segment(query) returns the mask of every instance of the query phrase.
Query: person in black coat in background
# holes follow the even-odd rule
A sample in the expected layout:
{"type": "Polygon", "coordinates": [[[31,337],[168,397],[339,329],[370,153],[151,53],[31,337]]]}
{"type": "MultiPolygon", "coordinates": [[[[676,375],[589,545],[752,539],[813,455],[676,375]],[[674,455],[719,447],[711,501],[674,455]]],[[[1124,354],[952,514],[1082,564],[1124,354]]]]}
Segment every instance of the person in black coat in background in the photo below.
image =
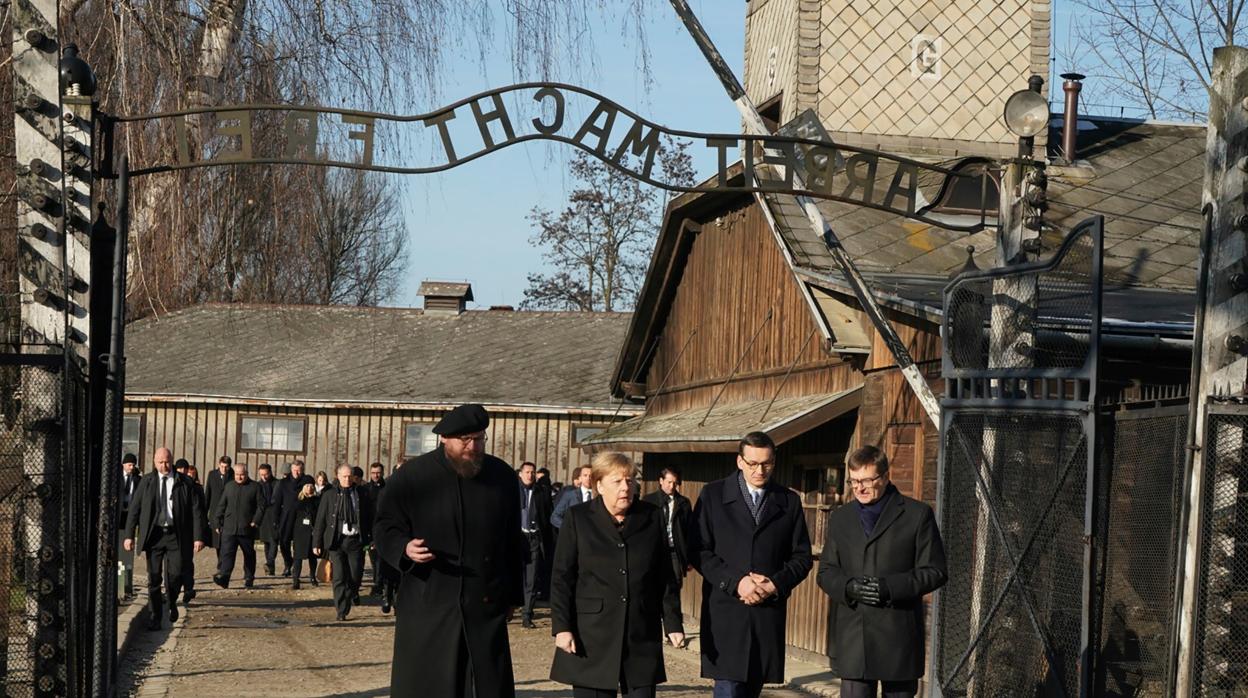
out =
{"type": "MultiPolygon", "coordinates": [[[[288,466],[289,472],[278,484],[278,498],[280,502],[280,512],[278,524],[279,550],[283,558],[284,567],[282,577],[291,576],[294,555],[292,549],[293,540],[296,523],[302,516],[299,510],[301,493],[306,485],[314,485],[314,479],[304,471],[305,465],[301,459],[296,459],[288,466]]],[[[292,588],[298,588],[297,581],[299,575],[293,575],[292,588]]],[[[310,553],[309,549],[302,559],[306,559],[310,553]]],[[[311,519],[315,519],[315,510],[313,510],[311,519]]],[[[309,530],[313,522],[309,520],[309,530]]]]}
{"type": "Polygon", "coordinates": [[[122,459],[122,468],[117,491],[118,495],[118,509],[116,522],[118,557],[121,566],[131,572],[127,577],[127,585],[122,591],[125,597],[130,599],[134,594],[133,582],[134,552],[124,550],[125,529],[126,521],[133,494],[141,481],[141,477],[138,471],[137,456],[132,453],[126,453],[122,459]]]}
{"type": "Polygon", "coordinates": [[[847,698],[875,698],[879,682],[886,698],[912,698],[926,669],[923,596],[943,586],[948,579],[944,549],[931,506],[903,495],[889,482],[887,457],[876,447],[864,446],[849,456],[848,469],[855,502],[837,508],[829,518],[817,578],[818,584],[836,606],[836,624],[833,630],[834,648],[830,648],[836,674],[842,677],[841,695],[847,698]]]}
{"type": "Polygon", "coordinates": [[[516,475],[507,463],[485,453],[489,415],[481,405],[462,405],[449,412],[433,430],[441,437],[438,449],[408,461],[388,479],[377,520],[376,539],[382,558],[401,572],[390,688],[392,696],[511,698],[516,693],[506,622],[512,611],[523,603],[522,545],[516,475]]]}
{"type": "Polygon", "coordinates": [[[279,495],[278,483],[274,478],[271,464],[263,463],[258,468],[258,482],[265,507],[263,516],[259,528],[258,536],[263,543],[265,563],[265,574],[273,577],[276,573],[276,560],[279,546],[280,534],[279,526],[281,501],[279,495]]]}
{"type": "Polygon", "coordinates": [[[238,550],[242,549],[244,561],[244,587],[251,588],[254,582],[256,558],[254,545],[264,513],[264,502],[259,485],[248,477],[247,464],[239,462],[233,465],[234,479],[227,483],[218,499],[213,516],[213,523],[220,533],[221,547],[217,572],[213,577],[213,581],[223,588],[227,588],[234,568],[238,550]]]}
{"type": "MultiPolygon", "coordinates": [[[[369,560],[373,570],[373,580],[372,595],[378,595],[382,597],[381,609],[384,614],[389,613],[394,603],[398,585],[398,572],[382,559],[375,543],[368,546],[369,560]]],[[[369,480],[363,488],[364,492],[369,496],[374,512],[378,511],[385,487],[384,466],[381,462],[373,462],[369,469],[369,480]]]]}
{"type": "Polygon", "coordinates": [[[525,566],[524,577],[524,602],[521,615],[522,627],[533,628],[533,610],[544,575],[545,560],[553,554],[553,539],[550,521],[552,511],[550,496],[536,480],[536,465],[530,461],[521,464],[518,473],[520,505],[521,509],[520,516],[521,529],[526,539],[522,552],[525,566]]]}
{"type": "Polygon", "coordinates": [[[213,517],[226,484],[233,480],[232,459],[228,456],[222,455],[217,462],[216,469],[207,474],[205,485],[205,491],[208,515],[212,524],[211,541],[205,542],[216,550],[218,565],[220,564],[221,550],[220,535],[213,517]]]}
{"type": "MultiPolygon", "coordinates": [[[[207,538],[210,530],[207,521],[206,497],[203,487],[199,482],[196,467],[185,459],[179,458],[175,463],[175,471],[186,476],[193,488],[195,495],[199,500],[200,510],[204,517],[201,524],[207,538]]],[[[183,583],[182,602],[184,606],[189,606],[191,600],[197,595],[194,589],[194,578],[195,574],[194,557],[193,554],[186,565],[186,573],[183,583]]]]}
{"type": "Polygon", "coordinates": [[[750,432],[739,443],[736,474],[704,486],[694,511],[696,523],[694,564],[703,576],[701,628],[702,677],[715,679],[714,698],[758,698],[764,683],[784,682],[784,642],[787,619],[786,602],[793,589],[809,574],[813,563],[810,540],[799,495],[770,481],[776,462],[776,448],[770,437],[762,432],[750,432]]]}
{"type": "Polygon", "coordinates": [[[693,525],[692,506],[689,499],[679,492],[680,476],[673,468],[665,468],[660,472],[659,484],[660,488],[643,499],[661,509],[664,522],[667,547],[676,582],[664,598],[665,616],[674,615],[677,625],[665,626],[666,631],[684,633],[680,602],[680,591],[690,564],[688,537],[690,529],[693,525]]]}
{"type": "Polygon", "coordinates": [[[298,590],[301,584],[300,579],[303,564],[305,560],[309,563],[309,581],[314,587],[319,585],[316,575],[317,557],[313,552],[313,533],[321,495],[317,494],[314,484],[309,477],[302,490],[296,496],[296,505],[284,511],[291,512],[292,524],[292,589],[298,590]]]}
{"type": "Polygon", "coordinates": [[[328,556],[331,563],[334,599],[339,622],[346,620],[353,604],[359,604],[359,590],[363,578],[364,550],[372,541],[374,518],[371,499],[355,483],[351,465],[340,465],[337,470],[337,484],[323,493],[319,505],[312,537],[314,554],[328,556]]]}
{"type": "Polygon", "coordinates": [[[172,455],[168,448],[159,448],[154,455],[155,470],[143,478],[133,496],[124,528],[123,548],[128,551],[140,550],[146,553],[149,579],[149,607],[151,611],[150,629],[155,630],[161,627],[163,615],[162,607],[167,600],[170,623],[178,619],[177,599],[191,556],[202,549],[206,533],[203,527],[203,515],[199,500],[187,478],[172,471],[172,455]],[[162,593],[162,580],[165,588],[162,593]]]}
{"type": "MultiPolygon", "coordinates": [[[[675,584],[661,508],[637,499],[636,466],[623,454],[603,451],[593,459],[592,480],[599,495],[587,505],[569,508],[560,532],[553,567],[551,600],[552,626],[556,647],[550,678],[573,686],[573,698],[612,698],[619,693],[630,698],[652,698],[658,684],[666,681],[662,650],[662,622],[669,628],[678,627],[679,606],[672,610],[661,601],[675,584]]],[[[671,632],[668,637],[675,647],[683,643],[683,633],[671,632]]]]}

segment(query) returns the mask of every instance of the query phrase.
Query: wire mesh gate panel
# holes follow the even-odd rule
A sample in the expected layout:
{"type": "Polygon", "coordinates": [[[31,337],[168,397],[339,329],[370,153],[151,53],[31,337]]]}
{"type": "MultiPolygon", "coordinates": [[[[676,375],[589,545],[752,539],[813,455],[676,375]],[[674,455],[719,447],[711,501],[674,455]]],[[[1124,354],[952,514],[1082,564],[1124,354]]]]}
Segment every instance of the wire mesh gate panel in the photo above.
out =
{"type": "Polygon", "coordinates": [[[1189,413],[1187,406],[1119,411],[1110,419],[1107,427],[1113,429],[1112,453],[1101,463],[1108,479],[1105,495],[1102,574],[1095,695],[1110,697],[1162,698],[1169,697],[1175,644],[1174,623],[1179,532],[1189,413]]]}
{"type": "Polygon", "coordinates": [[[1094,217],[1076,227],[1049,261],[961,275],[946,287],[942,333],[946,397],[943,401],[937,513],[948,557],[949,580],[934,603],[932,678],[936,696],[1086,696],[1090,691],[1092,554],[1091,539],[1095,519],[1096,395],[1101,310],[1102,220],[1094,217]]]}
{"type": "Polygon", "coordinates": [[[65,381],[62,355],[0,355],[0,392],[10,396],[0,404],[0,684],[4,696],[70,696],[82,672],[75,659],[85,639],[81,634],[86,609],[74,606],[82,601],[72,563],[81,556],[88,544],[71,512],[84,501],[85,493],[72,475],[75,449],[67,449],[66,429],[82,421],[85,414],[85,386],[75,377],[65,381]]]}
{"type": "Polygon", "coordinates": [[[1206,485],[1201,510],[1196,620],[1193,695],[1203,697],[1248,696],[1248,405],[1211,402],[1207,408],[1204,474],[1206,485]]]}

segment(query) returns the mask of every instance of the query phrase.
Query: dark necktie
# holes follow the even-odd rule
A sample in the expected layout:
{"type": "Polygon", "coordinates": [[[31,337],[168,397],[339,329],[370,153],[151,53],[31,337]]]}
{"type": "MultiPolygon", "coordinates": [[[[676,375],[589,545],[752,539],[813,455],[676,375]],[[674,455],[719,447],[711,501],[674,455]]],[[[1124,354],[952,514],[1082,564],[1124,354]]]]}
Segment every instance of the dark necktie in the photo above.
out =
{"type": "Polygon", "coordinates": [[[165,527],[169,525],[167,509],[168,504],[168,477],[161,476],[161,485],[159,505],[158,525],[165,527]]]}

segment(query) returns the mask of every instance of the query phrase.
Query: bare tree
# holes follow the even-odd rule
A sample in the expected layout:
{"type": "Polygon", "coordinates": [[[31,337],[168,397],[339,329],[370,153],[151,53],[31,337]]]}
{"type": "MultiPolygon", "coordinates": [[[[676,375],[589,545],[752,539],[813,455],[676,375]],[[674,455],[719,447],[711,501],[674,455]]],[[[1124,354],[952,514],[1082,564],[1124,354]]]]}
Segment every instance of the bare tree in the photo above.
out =
{"type": "Polygon", "coordinates": [[[1206,116],[1212,67],[1212,50],[1219,46],[1244,43],[1246,31],[1243,15],[1245,0],[1075,0],[1084,10],[1073,31],[1074,41],[1063,53],[1062,59],[1072,69],[1087,73],[1093,78],[1092,85],[1110,99],[1120,100],[1127,106],[1139,109],[1150,117],[1202,121],[1206,116]]]}
{"type": "MultiPolygon", "coordinates": [[[[522,307],[593,311],[617,311],[631,308],[643,278],[660,222],[665,199],[658,196],[659,191],[611,168],[579,150],[570,163],[570,173],[578,185],[569,195],[568,206],[558,213],[535,206],[529,218],[538,230],[530,241],[543,249],[543,256],[549,272],[530,273],[522,307]]],[[[668,140],[660,150],[658,158],[664,181],[690,186],[694,183],[691,157],[687,153],[687,141],[676,145],[668,140]]]]}

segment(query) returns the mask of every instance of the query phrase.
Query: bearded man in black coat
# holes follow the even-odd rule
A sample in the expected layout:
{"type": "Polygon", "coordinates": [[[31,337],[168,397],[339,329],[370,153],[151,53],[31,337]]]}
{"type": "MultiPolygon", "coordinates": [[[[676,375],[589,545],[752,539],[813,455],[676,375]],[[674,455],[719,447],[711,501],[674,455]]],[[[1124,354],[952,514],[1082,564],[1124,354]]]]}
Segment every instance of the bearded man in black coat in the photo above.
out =
{"type": "Polygon", "coordinates": [[[525,544],[520,527],[520,505],[514,471],[503,460],[484,454],[489,416],[481,405],[462,405],[449,412],[434,429],[442,442],[436,450],[413,459],[389,477],[377,516],[374,539],[383,559],[398,570],[401,576],[390,689],[393,696],[470,696],[474,698],[513,698],[515,690],[506,623],[514,608],[523,604],[522,549],[525,544]]]}
{"type": "Polygon", "coordinates": [[[877,682],[882,684],[884,698],[912,698],[918,690],[918,681],[925,672],[923,596],[943,586],[948,577],[944,549],[931,506],[903,495],[888,480],[888,459],[876,447],[864,446],[849,456],[848,467],[855,502],[837,508],[828,519],[817,582],[837,609],[830,656],[835,657],[834,670],[842,679],[841,695],[847,698],[876,697],[877,682]]]}

